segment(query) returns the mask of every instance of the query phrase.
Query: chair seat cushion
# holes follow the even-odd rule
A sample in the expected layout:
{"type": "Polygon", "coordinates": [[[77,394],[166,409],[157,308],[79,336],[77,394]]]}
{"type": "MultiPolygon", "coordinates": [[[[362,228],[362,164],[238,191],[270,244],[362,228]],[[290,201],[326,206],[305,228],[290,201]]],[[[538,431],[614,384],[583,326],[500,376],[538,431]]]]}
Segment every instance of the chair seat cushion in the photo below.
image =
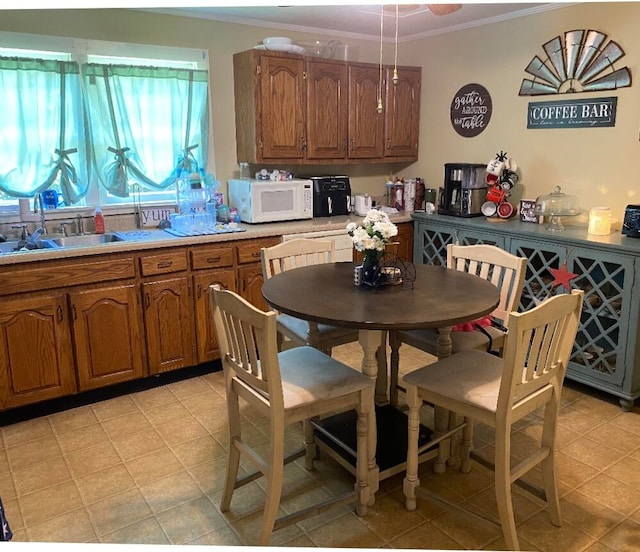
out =
{"type": "Polygon", "coordinates": [[[404,378],[405,385],[416,385],[420,390],[420,396],[425,400],[429,401],[429,395],[447,397],[457,402],[477,407],[491,413],[495,413],[503,368],[503,359],[491,354],[476,350],[468,350],[457,353],[407,374],[404,378]]]}
{"type": "MultiPolygon", "coordinates": [[[[280,330],[286,330],[284,333],[290,336],[294,335],[298,337],[300,342],[307,343],[309,328],[309,322],[286,314],[278,314],[277,321],[280,330]]],[[[333,340],[344,338],[351,341],[357,340],[357,331],[352,328],[344,328],[322,324],[318,324],[318,341],[333,340]]]]}
{"type": "Polygon", "coordinates": [[[320,401],[341,397],[374,385],[374,380],[312,347],[304,346],[287,350],[278,354],[282,383],[285,409],[290,409],[320,401]]]}
{"type": "MultiPolygon", "coordinates": [[[[456,353],[462,351],[470,349],[475,349],[483,351],[487,350],[489,340],[485,334],[480,331],[455,331],[451,333],[452,347],[452,353],[456,353]]],[[[422,330],[406,330],[400,332],[401,340],[406,343],[429,353],[435,355],[437,346],[438,332],[436,329],[426,329],[422,330]]],[[[498,350],[502,348],[504,343],[505,333],[498,329],[492,326],[482,328],[488,332],[492,339],[492,350],[498,350]]]]}

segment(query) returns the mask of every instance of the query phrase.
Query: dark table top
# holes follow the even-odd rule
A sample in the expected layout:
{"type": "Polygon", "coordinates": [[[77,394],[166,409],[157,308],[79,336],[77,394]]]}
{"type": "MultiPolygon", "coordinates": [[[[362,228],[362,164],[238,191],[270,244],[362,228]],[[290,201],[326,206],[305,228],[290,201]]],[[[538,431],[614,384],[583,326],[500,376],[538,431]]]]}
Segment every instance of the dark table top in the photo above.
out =
{"type": "Polygon", "coordinates": [[[289,270],[274,276],[263,284],[262,293],[267,303],[280,312],[311,321],[344,327],[371,330],[389,330],[444,327],[451,326],[486,315],[493,311],[499,303],[499,291],[493,284],[481,278],[464,272],[431,265],[416,265],[416,280],[411,288],[411,284],[378,287],[373,289],[353,285],[355,263],[335,263],[309,266],[289,270]]]}

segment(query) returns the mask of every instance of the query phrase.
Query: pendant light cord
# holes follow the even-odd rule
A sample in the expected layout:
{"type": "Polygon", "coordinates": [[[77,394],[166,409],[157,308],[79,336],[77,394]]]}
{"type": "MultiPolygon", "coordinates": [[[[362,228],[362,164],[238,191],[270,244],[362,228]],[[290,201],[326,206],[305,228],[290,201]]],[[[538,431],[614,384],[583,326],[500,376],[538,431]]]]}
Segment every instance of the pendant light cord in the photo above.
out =
{"type": "Polygon", "coordinates": [[[380,18],[380,40],[379,63],[379,77],[377,113],[382,113],[383,108],[382,101],[382,91],[383,69],[383,36],[384,14],[384,5],[381,5],[380,18]]]}
{"type": "Polygon", "coordinates": [[[393,80],[394,86],[398,81],[397,61],[398,47],[398,38],[399,8],[397,3],[395,9],[395,41],[394,64],[394,68],[392,82],[393,80]]]}

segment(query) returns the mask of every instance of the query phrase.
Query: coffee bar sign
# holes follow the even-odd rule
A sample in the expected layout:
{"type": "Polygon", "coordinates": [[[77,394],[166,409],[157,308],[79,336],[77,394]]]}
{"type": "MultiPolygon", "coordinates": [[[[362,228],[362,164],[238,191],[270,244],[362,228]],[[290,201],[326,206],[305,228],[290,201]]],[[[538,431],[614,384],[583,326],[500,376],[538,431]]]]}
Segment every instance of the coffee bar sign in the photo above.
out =
{"type": "Polygon", "coordinates": [[[532,102],[528,105],[527,128],[533,129],[544,128],[573,128],[596,127],[611,127],[615,126],[617,102],[617,97],[603,97],[605,98],[587,99],[563,100],[544,102],[532,102]]]}

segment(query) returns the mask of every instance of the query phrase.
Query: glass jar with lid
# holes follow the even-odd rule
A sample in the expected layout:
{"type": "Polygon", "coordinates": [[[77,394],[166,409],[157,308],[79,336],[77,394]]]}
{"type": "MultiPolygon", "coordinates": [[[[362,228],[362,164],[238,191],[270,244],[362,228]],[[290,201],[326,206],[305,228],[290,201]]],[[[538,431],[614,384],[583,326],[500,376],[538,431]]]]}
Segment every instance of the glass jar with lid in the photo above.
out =
{"type": "Polygon", "coordinates": [[[567,216],[575,216],[580,214],[579,202],[577,197],[575,196],[562,193],[560,186],[556,186],[554,192],[536,197],[535,212],[536,215],[550,217],[549,223],[546,227],[548,231],[557,232],[565,231],[565,227],[562,223],[562,217],[567,216]]]}

